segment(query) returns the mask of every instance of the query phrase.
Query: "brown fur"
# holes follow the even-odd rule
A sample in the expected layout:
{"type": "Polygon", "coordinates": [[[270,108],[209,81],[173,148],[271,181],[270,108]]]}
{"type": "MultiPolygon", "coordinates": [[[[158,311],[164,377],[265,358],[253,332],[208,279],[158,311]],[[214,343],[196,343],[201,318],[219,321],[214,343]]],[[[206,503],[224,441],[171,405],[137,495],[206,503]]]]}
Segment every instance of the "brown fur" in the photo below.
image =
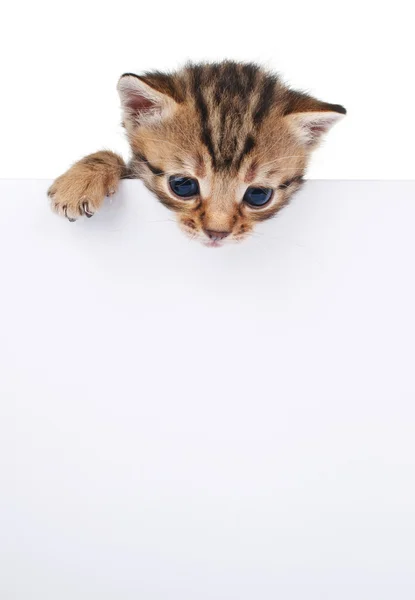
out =
{"type": "Polygon", "coordinates": [[[98,209],[105,195],[114,193],[121,177],[140,178],[162,203],[175,212],[180,226],[185,233],[210,245],[218,245],[217,240],[212,244],[207,232],[226,232],[228,240],[238,241],[248,236],[256,222],[273,217],[300,186],[311,153],[330,126],[345,110],[341,106],[321,102],[303,93],[290,90],[278,78],[255,65],[227,61],[217,64],[189,65],[174,74],[152,73],[141,76],[126,74],[120,78],[119,89],[124,111],[124,124],[133,155],[128,166],[113,152],[100,152],[84,158],[54,182],[49,191],[53,209],[73,220],[82,214],[91,215],[98,209]],[[191,199],[178,198],[170,189],[168,179],[172,175],[190,177],[198,180],[201,193],[191,199]],[[263,208],[252,208],[242,201],[247,186],[273,188],[273,198],[263,208]]]}
{"type": "Polygon", "coordinates": [[[64,174],[56,179],[48,191],[48,195],[51,199],[53,209],[59,214],[66,217],[70,220],[74,220],[83,215],[90,217],[99,209],[105,197],[114,194],[118,188],[118,184],[126,169],[124,161],[117,154],[107,151],[102,151],[90,155],[77,162],[64,174]]]}

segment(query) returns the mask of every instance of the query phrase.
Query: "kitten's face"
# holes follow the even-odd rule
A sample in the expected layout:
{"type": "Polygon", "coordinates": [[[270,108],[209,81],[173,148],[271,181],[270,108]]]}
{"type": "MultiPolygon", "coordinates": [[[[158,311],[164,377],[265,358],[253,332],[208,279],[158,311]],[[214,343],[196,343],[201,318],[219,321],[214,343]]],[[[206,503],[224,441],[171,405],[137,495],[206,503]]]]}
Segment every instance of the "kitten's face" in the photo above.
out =
{"type": "Polygon", "coordinates": [[[120,78],[119,89],[125,112],[124,122],[133,154],[130,165],[133,176],[140,177],[160,201],[176,213],[180,228],[190,237],[212,247],[243,240],[251,233],[256,223],[274,216],[300,186],[307,162],[320,137],[345,111],[340,107],[321,103],[307,96],[290,91],[276,79],[252,65],[224,64],[190,67],[172,76],[156,74],[141,77],[127,75],[120,78]]]}

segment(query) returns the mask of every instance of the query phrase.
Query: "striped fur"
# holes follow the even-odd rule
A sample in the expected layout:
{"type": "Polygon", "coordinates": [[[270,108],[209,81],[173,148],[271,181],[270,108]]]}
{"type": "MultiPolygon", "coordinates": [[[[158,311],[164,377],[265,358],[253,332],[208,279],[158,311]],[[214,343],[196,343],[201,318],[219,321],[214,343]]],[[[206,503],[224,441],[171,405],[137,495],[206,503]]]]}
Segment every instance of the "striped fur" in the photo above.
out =
{"type": "MultiPolygon", "coordinates": [[[[173,74],[154,72],[142,75],[126,74],[121,77],[118,86],[124,113],[123,123],[131,146],[132,158],[119,177],[139,177],[163,204],[176,212],[180,226],[189,235],[211,245],[207,231],[228,232],[227,240],[239,241],[249,234],[256,222],[274,216],[300,186],[309,158],[322,136],[345,111],[342,106],[321,102],[306,94],[288,89],[277,75],[270,73],[256,65],[226,61],[221,63],[189,65],[173,74]],[[181,175],[198,179],[201,194],[190,200],[179,199],[168,187],[169,175],[181,175]],[[247,206],[242,200],[247,186],[272,188],[274,192],[269,204],[260,209],[247,206]]],[[[65,176],[77,177],[78,162],[65,176]]],[[[59,204],[59,191],[55,184],[53,201],[59,204]]],[[[76,206],[69,211],[72,217],[78,216],[76,206]]],[[[109,152],[108,165],[114,165],[114,158],[109,152]]],[[[60,203],[72,204],[66,196],[60,203]]],[[[86,163],[91,156],[83,159],[83,171],[86,163]]],[[[91,164],[91,174],[97,168],[91,164]]]]}

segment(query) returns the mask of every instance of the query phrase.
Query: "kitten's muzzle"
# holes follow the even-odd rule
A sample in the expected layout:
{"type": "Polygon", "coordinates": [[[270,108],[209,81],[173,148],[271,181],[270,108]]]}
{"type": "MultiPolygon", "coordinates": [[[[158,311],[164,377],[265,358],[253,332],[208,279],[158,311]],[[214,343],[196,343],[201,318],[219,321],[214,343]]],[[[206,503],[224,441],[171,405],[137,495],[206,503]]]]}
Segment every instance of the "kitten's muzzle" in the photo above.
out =
{"type": "Polygon", "coordinates": [[[224,239],[229,236],[231,232],[229,231],[218,231],[206,229],[204,229],[205,234],[213,241],[220,241],[224,239]]]}

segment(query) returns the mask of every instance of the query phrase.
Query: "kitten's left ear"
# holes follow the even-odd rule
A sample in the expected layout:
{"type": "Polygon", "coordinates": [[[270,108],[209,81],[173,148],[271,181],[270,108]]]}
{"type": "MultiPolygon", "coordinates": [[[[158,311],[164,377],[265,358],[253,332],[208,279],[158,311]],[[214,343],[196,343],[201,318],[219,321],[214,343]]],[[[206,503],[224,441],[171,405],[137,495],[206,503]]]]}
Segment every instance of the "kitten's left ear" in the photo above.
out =
{"type": "Polygon", "coordinates": [[[297,137],[298,141],[307,146],[312,146],[316,145],[320,142],[323,135],[337,122],[343,118],[346,113],[346,109],[340,105],[322,102],[306,94],[290,91],[289,100],[286,107],[284,119],[297,137]]]}
{"type": "Polygon", "coordinates": [[[151,120],[158,119],[173,114],[178,102],[182,101],[179,91],[175,87],[171,77],[160,73],[147,74],[141,76],[130,73],[126,73],[120,77],[117,88],[119,93],[124,113],[125,120],[138,124],[151,120]]]}

